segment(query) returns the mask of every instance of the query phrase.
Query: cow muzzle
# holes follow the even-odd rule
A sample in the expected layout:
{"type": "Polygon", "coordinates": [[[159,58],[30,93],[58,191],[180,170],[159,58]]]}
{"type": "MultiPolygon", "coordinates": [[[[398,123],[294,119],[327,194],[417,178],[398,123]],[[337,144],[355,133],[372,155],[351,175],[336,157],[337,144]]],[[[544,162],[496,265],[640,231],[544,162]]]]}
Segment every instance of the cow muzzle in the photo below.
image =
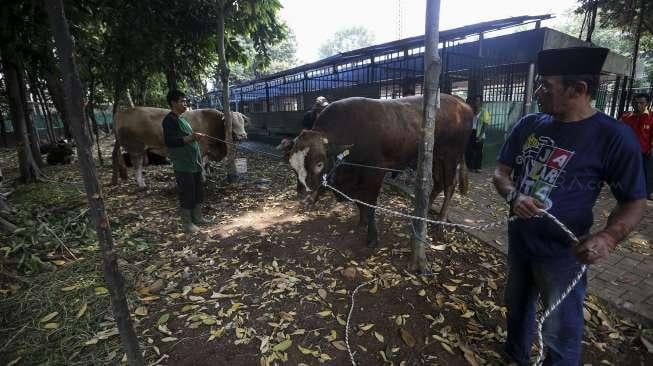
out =
{"type": "Polygon", "coordinates": [[[248,137],[246,133],[233,133],[232,137],[234,141],[239,142],[245,140],[247,140],[247,136],[248,137]]]}

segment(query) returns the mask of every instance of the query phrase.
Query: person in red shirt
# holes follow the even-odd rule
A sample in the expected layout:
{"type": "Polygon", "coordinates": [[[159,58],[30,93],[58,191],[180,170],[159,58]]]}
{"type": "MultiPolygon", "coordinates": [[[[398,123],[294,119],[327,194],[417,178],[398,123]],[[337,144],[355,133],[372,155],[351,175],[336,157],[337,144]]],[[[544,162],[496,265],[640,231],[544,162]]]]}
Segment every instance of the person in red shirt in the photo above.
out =
{"type": "Polygon", "coordinates": [[[653,162],[652,152],[653,142],[653,112],[649,111],[650,96],[643,93],[639,93],[634,95],[632,100],[633,112],[627,112],[620,119],[630,126],[635,133],[640,143],[646,180],[647,192],[647,196],[648,200],[653,200],[653,170],[651,166],[653,162]]]}

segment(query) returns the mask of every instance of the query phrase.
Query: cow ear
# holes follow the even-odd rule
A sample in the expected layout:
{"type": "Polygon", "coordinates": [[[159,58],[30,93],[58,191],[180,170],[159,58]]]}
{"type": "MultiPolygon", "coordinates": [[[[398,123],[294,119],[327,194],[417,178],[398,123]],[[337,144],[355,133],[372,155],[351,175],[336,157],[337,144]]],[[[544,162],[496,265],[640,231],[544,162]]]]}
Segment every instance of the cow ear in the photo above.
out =
{"type": "Polygon", "coordinates": [[[296,140],[288,138],[284,138],[278,146],[276,146],[276,149],[283,152],[283,157],[287,160],[288,160],[290,151],[291,151],[294,146],[296,140]]]}
{"type": "Polygon", "coordinates": [[[344,157],[350,154],[349,153],[350,148],[354,146],[353,144],[345,145],[344,145],[327,144],[327,156],[330,157],[336,156],[340,156],[344,157]]]}

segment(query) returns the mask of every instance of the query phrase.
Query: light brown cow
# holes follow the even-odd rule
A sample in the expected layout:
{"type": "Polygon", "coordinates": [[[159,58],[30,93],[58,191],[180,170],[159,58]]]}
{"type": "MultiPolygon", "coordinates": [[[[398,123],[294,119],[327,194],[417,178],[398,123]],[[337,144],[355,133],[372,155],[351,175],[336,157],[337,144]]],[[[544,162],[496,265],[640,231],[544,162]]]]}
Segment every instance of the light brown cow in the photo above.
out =
{"type": "MultiPolygon", "coordinates": [[[[126,179],[126,167],[120,155],[120,147],[124,148],[129,154],[136,171],[136,180],[139,187],[144,188],[145,184],[143,176],[143,165],[147,150],[159,155],[167,156],[167,149],[164,142],[162,123],[164,118],[170,111],[166,109],[149,107],[136,107],[123,111],[119,111],[116,115],[115,124],[116,142],[113,152],[114,173],[112,179],[112,183],[117,183],[117,174],[119,168],[122,179],[126,179]]],[[[183,115],[191,124],[193,131],[203,133],[221,140],[225,139],[224,117],[222,112],[214,109],[199,109],[186,111],[183,115]]],[[[217,162],[221,161],[226,156],[227,148],[225,143],[214,139],[201,139],[200,146],[203,161],[211,160],[217,162]]],[[[248,138],[244,127],[248,118],[237,112],[232,112],[233,138],[235,142],[248,138]]]]}

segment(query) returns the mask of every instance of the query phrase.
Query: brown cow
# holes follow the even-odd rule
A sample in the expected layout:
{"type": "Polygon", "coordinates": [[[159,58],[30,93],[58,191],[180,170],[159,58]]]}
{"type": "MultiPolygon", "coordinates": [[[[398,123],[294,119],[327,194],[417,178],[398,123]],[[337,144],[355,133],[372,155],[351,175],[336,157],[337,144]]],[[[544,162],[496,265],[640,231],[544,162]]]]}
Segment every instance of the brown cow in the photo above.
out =
{"type": "MultiPolygon", "coordinates": [[[[307,209],[314,204],[325,187],[321,185],[324,174],[329,174],[330,184],[349,196],[376,206],[378,196],[386,171],[350,165],[339,165],[334,171],[335,155],[348,149],[348,154],[344,160],[348,162],[393,169],[403,169],[416,166],[421,129],[423,97],[418,96],[399,99],[383,100],[354,97],[331,103],[319,116],[312,131],[304,130],[295,140],[284,140],[278,148],[284,151],[284,155],[297,175],[298,183],[297,187],[299,198],[307,209]]],[[[473,114],[471,109],[462,99],[441,93],[440,108],[436,117],[436,129],[433,171],[435,186],[430,198],[431,202],[445,188],[445,202],[440,214],[442,218],[446,217],[446,207],[453,192],[456,172],[463,160],[464,151],[471,132],[473,114]]],[[[378,244],[376,225],[374,218],[375,210],[359,204],[359,226],[367,225],[367,245],[375,248],[378,244]]]]}
{"type": "MultiPolygon", "coordinates": [[[[166,109],[147,107],[135,107],[117,113],[115,123],[116,142],[113,154],[114,173],[113,182],[117,184],[117,168],[119,168],[122,177],[126,179],[126,168],[123,159],[118,159],[120,147],[124,148],[128,153],[136,171],[136,180],[139,187],[145,187],[145,182],[143,178],[143,166],[146,150],[162,156],[167,156],[167,149],[164,143],[162,123],[164,118],[170,111],[166,109]]],[[[214,109],[199,109],[186,111],[183,115],[190,123],[194,131],[203,133],[221,140],[225,140],[225,130],[223,113],[214,109]]],[[[218,162],[226,156],[227,150],[225,142],[209,139],[201,139],[200,146],[203,160],[209,159],[218,162]]],[[[245,129],[246,117],[238,112],[232,112],[233,136],[234,142],[248,138],[245,129]]]]}

